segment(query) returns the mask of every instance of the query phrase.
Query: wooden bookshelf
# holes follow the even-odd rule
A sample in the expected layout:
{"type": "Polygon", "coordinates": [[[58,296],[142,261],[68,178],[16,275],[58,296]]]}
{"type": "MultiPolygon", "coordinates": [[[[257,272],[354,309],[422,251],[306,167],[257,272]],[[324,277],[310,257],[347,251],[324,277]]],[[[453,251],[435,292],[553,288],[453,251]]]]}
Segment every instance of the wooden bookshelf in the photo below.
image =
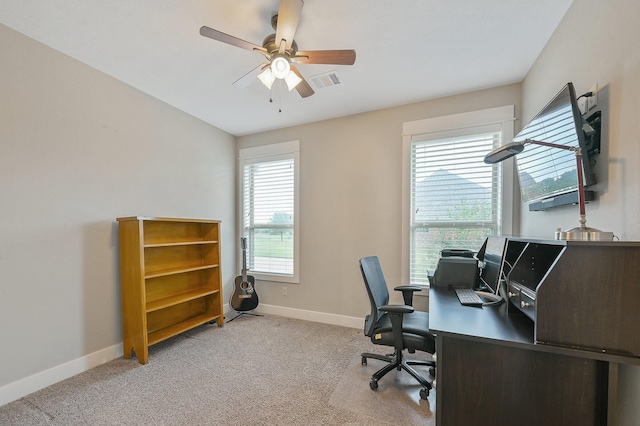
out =
{"type": "Polygon", "coordinates": [[[131,358],[134,352],[142,365],[148,363],[148,347],[159,342],[202,324],[215,321],[219,327],[224,325],[222,290],[220,236],[220,221],[210,220],[148,217],[134,216],[118,218],[120,242],[120,265],[124,358],[131,358]]]}

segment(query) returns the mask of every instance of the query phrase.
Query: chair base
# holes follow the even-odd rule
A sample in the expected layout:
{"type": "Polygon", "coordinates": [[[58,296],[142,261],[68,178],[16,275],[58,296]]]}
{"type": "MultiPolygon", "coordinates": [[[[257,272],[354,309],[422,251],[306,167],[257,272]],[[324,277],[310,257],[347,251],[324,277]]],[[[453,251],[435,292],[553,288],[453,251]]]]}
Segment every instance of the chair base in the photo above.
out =
{"type": "Polygon", "coordinates": [[[385,355],[370,353],[361,353],[361,365],[367,365],[367,359],[375,359],[387,362],[385,366],[372,375],[370,383],[370,388],[375,391],[378,387],[378,381],[388,373],[394,369],[403,370],[410,374],[414,379],[420,383],[423,387],[420,391],[420,398],[427,399],[429,395],[429,391],[432,389],[432,385],[415,370],[410,365],[421,365],[433,367],[429,371],[433,376],[435,372],[435,361],[407,360],[403,359],[402,350],[396,349],[394,353],[385,355]]]}

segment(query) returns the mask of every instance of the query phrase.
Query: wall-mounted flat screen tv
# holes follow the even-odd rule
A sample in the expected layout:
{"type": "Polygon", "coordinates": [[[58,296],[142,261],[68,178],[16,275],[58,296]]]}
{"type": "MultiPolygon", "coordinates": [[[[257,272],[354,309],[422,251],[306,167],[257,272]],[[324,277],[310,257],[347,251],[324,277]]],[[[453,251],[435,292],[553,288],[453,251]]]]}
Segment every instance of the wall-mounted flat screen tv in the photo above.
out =
{"type": "MultiPolygon", "coordinates": [[[[523,152],[516,156],[516,161],[522,197],[523,202],[543,201],[564,194],[577,191],[577,165],[574,152],[550,147],[528,144],[523,152]]],[[[529,139],[582,148],[584,177],[585,187],[596,183],[595,177],[591,170],[583,128],[583,119],[578,107],[573,83],[569,82],[515,137],[513,141],[520,142],[529,139]]]]}

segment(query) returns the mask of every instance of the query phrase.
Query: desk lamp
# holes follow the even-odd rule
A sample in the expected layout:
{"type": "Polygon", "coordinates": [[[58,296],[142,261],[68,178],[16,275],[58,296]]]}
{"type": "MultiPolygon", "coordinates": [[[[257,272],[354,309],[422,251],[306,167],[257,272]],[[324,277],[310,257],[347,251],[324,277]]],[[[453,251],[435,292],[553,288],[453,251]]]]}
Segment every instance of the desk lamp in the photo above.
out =
{"type": "Polygon", "coordinates": [[[577,168],[577,181],[580,213],[579,222],[580,226],[568,230],[563,232],[558,229],[555,234],[555,240],[613,240],[613,232],[605,232],[592,228],[586,226],[585,199],[584,190],[582,157],[581,148],[530,139],[526,139],[521,142],[513,142],[497,148],[487,154],[483,161],[488,164],[495,164],[518,154],[522,152],[527,144],[533,144],[572,151],[575,153],[577,168]]]}

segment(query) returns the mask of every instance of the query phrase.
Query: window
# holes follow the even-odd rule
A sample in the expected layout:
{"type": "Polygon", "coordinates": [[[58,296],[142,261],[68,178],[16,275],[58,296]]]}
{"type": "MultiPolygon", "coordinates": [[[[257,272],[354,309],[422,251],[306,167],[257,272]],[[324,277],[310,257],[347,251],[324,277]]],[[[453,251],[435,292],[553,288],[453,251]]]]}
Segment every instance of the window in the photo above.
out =
{"type": "Polygon", "coordinates": [[[413,142],[411,148],[411,199],[410,246],[411,283],[427,285],[428,281],[428,271],[434,269],[440,252],[443,248],[479,248],[486,235],[497,235],[500,221],[500,169],[498,165],[488,166],[483,163],[484,155],[500,145],[500,132],[492,132],[451,138],[413,142]]]}
{"type": "Polygon", "coordinates": [[[501,145],[504,137],[512,137],[512,120],[484,123],[472,120],[466,123],[461,118],[474,118],[472,113],[447,117],[459,119],[444,121],[436,119],[421,121],[422,126],[413,126],[414,133],[405,136],[406,173],[408,193],[404,200],[408,205],[406,223],[407,233],[405,253],[408,272],[408,280],[411,284],[428,285],[428,274],[435,269],[442,248],[459,248],[478,249],[487,235],[501,234],[505,232],[503,225],[503,184],[501,164],[487,165],[483,160],[486,153],[501,145]],[[504,130],[505,125],[511,129],[506,136],[504,130]]]}
{"type": "Polygon", "coordinates": [[[241,235],[247,238],[247,267],[256,279],[286,282],[298,282],[298,199],[297,193],[298,177],[299,141],[290,142],[240,150],[240,163],[241,207],[241,235]]]}

